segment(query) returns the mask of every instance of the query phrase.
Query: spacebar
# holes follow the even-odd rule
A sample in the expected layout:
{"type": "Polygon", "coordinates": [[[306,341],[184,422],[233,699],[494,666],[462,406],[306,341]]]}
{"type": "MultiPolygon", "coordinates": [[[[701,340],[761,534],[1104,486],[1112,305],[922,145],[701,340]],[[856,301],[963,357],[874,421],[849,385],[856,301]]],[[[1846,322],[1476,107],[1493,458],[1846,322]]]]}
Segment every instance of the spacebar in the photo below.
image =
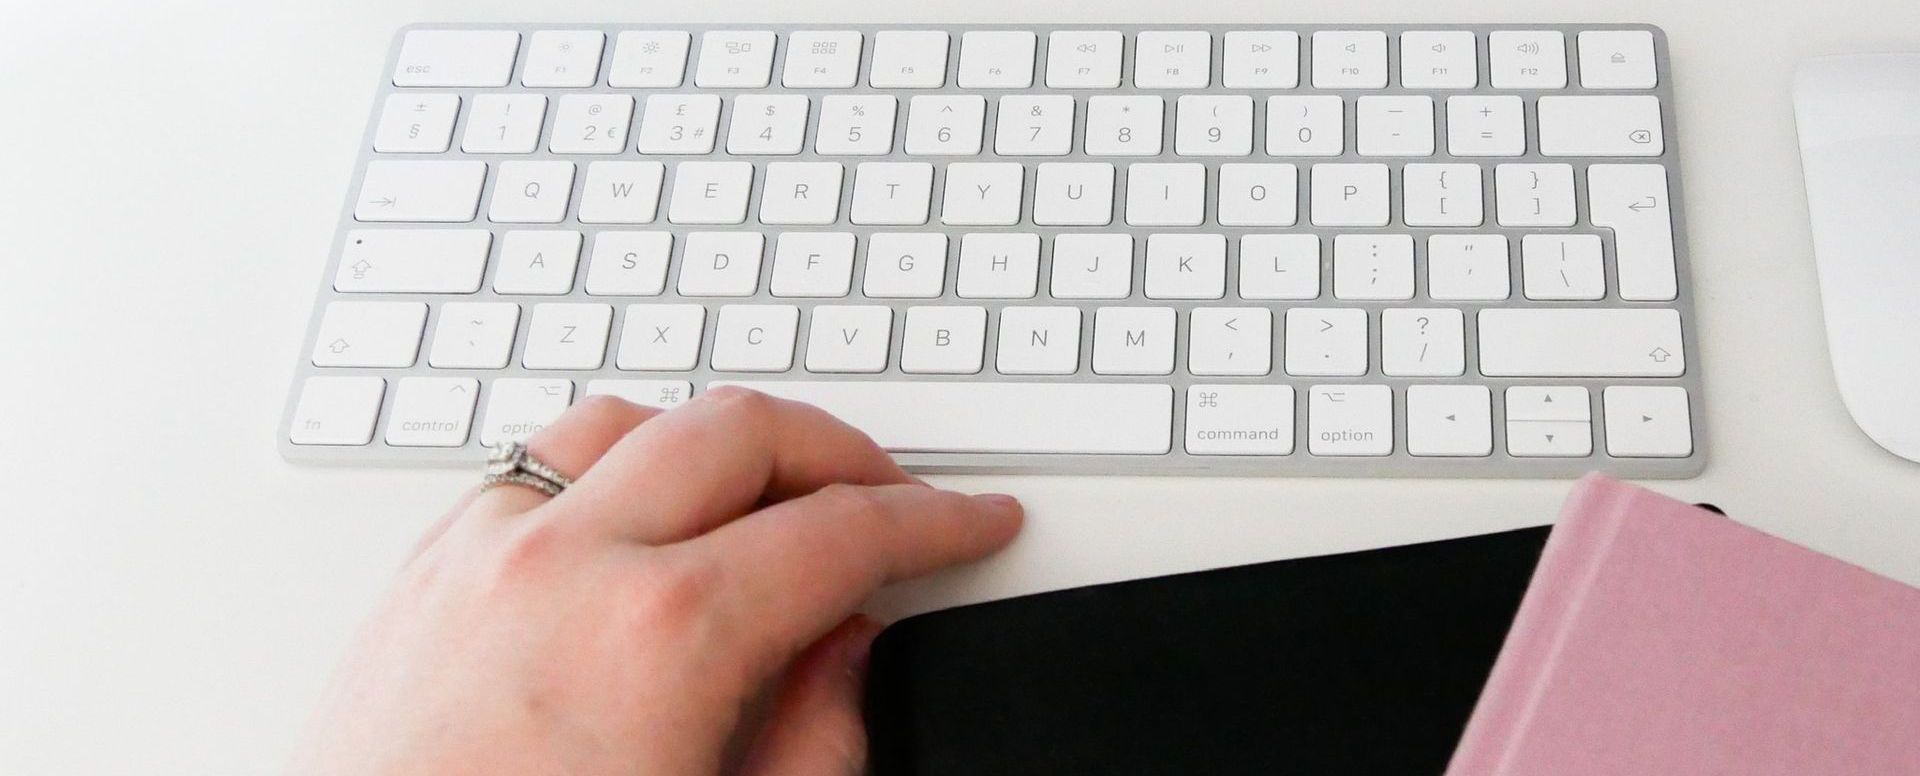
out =
{"type": "Polygon", "coordinates": [[[886,382],[716,381],[713,386],[732,384],[819,406],[867,433],[884,448],[896,452],[1098,454],[1163,454],[1169,452],[1172,423],[1172,390],[1168,385],[950,382],[886,382]]]}

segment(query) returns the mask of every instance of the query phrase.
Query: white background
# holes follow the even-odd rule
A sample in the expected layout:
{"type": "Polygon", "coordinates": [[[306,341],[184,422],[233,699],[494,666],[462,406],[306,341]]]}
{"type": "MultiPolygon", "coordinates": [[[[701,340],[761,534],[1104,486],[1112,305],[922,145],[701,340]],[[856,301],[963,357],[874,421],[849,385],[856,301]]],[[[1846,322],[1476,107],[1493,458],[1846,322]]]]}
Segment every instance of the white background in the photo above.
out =
{"type": "MultiPolygon", "coordinates": [[[[273,444],[285,392],[392,30],[415,21],[1090,21],[1190,23],[1641,21],[1663,25],[1670,37],[1707,391],[1710,465],[1704,478],[1658,486],[1685,498],[1716,501],[1744,522],[1912,583],[1920,583],[1920,467],[1883,454],[1850,425],[1828,372],[1788,95],[1792,63],[1814,54],[1920,48],[1920,5],[1910,0],[1590,3],[1506,0],[1333,3],[953,0],[913,3],[795,0],[691,4],[513,3],[499,0],[107,3],[6,1],[0,16],[0,476],[8,493],[0,502],[0,772],[246,774],[279,770],[342,644],[415,535],[473,476],[471,472],[298,469],[279,460],[273,444]]],[[[881,613],[1107,579],[1483,531],[1550,519],[1567,482],[949,478],[948,485],[1015,492],[1031,506],[1030,531],[1008,554],[977,568],[890,594],[874,606],[881,613]]]]}

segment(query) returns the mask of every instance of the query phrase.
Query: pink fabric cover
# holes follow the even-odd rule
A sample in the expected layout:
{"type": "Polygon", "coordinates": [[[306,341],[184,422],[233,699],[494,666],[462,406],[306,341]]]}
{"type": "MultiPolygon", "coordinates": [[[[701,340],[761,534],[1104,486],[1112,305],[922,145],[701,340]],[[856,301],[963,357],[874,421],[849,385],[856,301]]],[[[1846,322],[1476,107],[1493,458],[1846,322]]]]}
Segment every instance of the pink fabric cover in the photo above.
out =
{"type": "Polygon", "coordinates": [[[1737,774],[1744,776],[1914,776],[1920,773],[1920,591],[1780,540],[1705,510],[1596,475],[1581,481],[1568,501],[1450,768],[1449,776],[1641,776],[1737,774]]]}

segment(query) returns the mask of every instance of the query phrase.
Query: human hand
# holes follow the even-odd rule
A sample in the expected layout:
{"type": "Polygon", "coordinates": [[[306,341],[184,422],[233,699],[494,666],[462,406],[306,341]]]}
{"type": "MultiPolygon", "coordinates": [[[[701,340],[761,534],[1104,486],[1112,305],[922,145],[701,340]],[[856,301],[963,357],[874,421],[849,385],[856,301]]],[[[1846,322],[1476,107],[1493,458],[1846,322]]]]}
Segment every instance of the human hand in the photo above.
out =
{"type": "Polygon", "coordinates": [[[909,476],[865,436],[817,408],[723,387],[669,413],[591,396],[529,440],[529,452],[575,481],[555,499],[511,484],[467,496],[423,538],[348,656],[294,770],[307,774],[374,774],[858,774],[866,764],[859,703],[866,651],[879,626],[852,613],[878,586],[986,556],[1012,539],[1023,517],[1019,504],[1007,495],[968,496],[930,487],[909,476]]]}

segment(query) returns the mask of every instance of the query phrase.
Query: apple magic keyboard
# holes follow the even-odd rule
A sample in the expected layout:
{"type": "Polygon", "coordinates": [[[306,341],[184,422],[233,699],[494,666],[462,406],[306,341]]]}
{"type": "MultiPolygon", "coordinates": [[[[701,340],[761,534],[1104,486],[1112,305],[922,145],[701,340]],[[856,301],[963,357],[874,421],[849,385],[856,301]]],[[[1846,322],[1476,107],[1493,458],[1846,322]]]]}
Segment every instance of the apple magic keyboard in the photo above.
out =
{"type": "Polygon", "coordinates": [[[486,446],[526,437],[591,393],[669,408],[726,384],[817,404],[848,420],[919,471],[1568,478],[1593,469],[1633,477],[1690,477],[1702,469],[1702,405],[1665,37],[1651,26],[676,25],[412,27],[397,35],[377,93],[279,433],[282,453],[294,461],[359,464],[479,462],[486,446]]]}

